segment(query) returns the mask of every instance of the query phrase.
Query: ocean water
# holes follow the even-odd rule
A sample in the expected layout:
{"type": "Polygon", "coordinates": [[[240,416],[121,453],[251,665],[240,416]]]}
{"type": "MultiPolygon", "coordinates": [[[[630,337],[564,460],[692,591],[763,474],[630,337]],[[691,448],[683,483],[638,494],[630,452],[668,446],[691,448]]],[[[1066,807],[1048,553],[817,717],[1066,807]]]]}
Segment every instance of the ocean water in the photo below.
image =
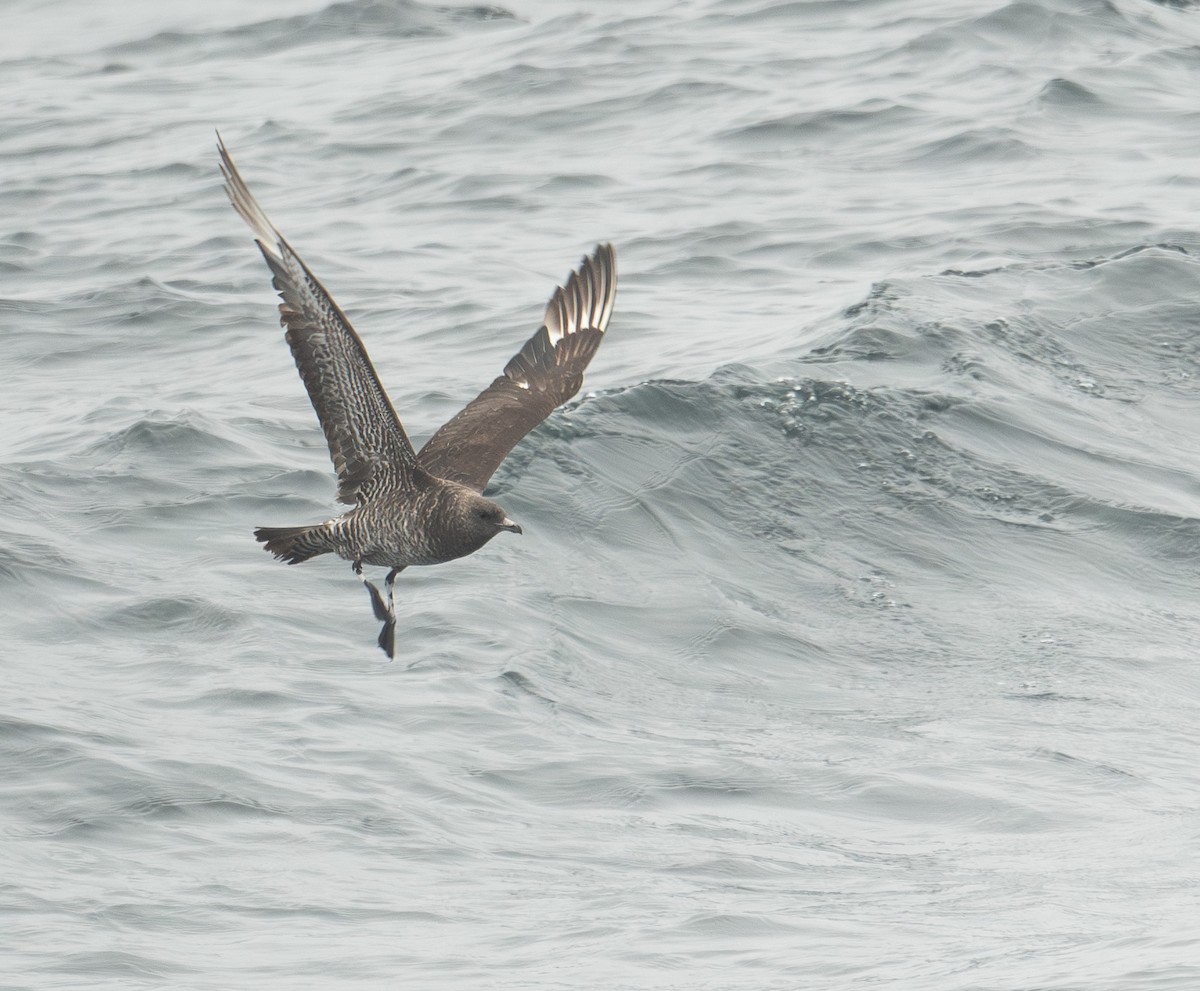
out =
{"type": "Polygon", "coordinates": [[[702,0],[599,4],[514,0],[471,6],[395,0],[212,0],[204,5],[7,0],[0,40],[0,655],[0,987],[7,989],[899,989],[903,991],[1191,991],[1199,986],[1200,655],[1200,7],[1147,0],[702,0]],[[219,186],[214,132],[218,127],[257,197],[357,324],[410,435],[422,440],[494,376],[536,325],[553,286],[600,240],[616,243],[621,277],[614,320],[580,397],[524,440],[493,480],[494,495],[526,530],[461,561],[400,576],[398,660],[379,653],[367,597],[342,560],[281,567],[252,540],[253,527],[322,520],[336,510],[326,447],[279,330],[266,268],[219,186]]]}

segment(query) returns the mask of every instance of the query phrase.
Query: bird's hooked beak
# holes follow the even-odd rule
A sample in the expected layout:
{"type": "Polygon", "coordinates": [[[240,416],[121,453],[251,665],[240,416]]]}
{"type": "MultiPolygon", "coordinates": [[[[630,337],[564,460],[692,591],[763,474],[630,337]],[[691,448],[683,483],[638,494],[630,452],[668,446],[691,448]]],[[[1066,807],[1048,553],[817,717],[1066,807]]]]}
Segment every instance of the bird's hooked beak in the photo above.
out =
{"type": "Polygon", "coordinates": [[[522,534],[523,532],[521,527],[510,519],[506,517],[498,524],[497,524],[500,529],[508,530],[517,534],[522,534]]]}

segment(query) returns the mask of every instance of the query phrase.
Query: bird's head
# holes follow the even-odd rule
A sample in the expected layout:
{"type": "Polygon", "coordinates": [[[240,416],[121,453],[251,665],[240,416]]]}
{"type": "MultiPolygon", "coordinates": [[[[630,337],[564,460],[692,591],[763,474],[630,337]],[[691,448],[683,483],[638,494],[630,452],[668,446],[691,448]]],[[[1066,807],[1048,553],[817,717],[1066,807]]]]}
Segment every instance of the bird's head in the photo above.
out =
{"type": "Polygon", "coordinates": [[[465,513],[465,527],[478,541],[480,547],[498,533],[506,530],[519,534],[523,532],[521,527],[510,519],[499,505],[475,493],[470,493],[469,498],[465,499],[462,507],[465,513]]]}

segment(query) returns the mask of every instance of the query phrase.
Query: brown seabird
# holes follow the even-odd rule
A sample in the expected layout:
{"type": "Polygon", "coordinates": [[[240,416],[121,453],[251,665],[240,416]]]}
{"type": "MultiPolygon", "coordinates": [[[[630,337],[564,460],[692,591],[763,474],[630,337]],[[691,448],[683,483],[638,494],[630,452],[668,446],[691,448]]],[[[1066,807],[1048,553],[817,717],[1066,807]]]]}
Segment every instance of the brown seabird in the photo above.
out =
{"type": "Polygon", "coordinates": [[[511,449],[553,410],[579,392],[584,371],[600,345],[613,308],[616,285],[615,249],[601,243],[551,296],[542,324],[494,381],[415,452],[357,333],[324,287],[270,221],[245,184],[218,133],[218,146],[226,190],[234,207],[250,227],[273,275],[285,336],[322,427],[338,479],[337,500],[355,507],[334,519],[307,526],[257,528],[254,535],[273,555],[293,565],[330,551],[350,561],[369,592],[376,617],[384,623],[378,642],[390,658],[395,656],[394,581],[408,566],[440,564],[475,552],[501,531],[522,532],[499,505],[481,495],[487,482],[511,449]],[[375,585],[363,575],[363,564],[388,567],[386,603],[375,585]]]}

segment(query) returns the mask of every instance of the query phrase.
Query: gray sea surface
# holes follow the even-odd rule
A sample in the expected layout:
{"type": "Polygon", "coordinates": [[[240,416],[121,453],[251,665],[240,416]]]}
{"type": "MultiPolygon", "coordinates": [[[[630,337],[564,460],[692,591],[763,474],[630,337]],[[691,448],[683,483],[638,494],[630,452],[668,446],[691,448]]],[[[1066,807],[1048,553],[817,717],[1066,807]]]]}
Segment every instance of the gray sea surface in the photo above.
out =
{"type": "Polygon", "coordinates": [[[638,0],[436,4],[408,0],[4,1],[0,51],[0,987],[7,989],[704,989],[708,991],[1193,991],[1200,986],[1200,405],[1200,6],[1145,0],[638,0]],[[219,185],[216,128],[265,208],[355,322],[410,433],[419,443],[491,379],[538,324],[551,290],[598,241],[617,245],[621,278],[614,318],[580,396],[521,442],[490,489],[524,529],[461,561],[400,576],[398,660],[378,652],[369,601],[344,560],[283,567],[254,543],[253,527],[321,521],[338,511],[325,443],[280,332],[267,268],[219,185]]]}

